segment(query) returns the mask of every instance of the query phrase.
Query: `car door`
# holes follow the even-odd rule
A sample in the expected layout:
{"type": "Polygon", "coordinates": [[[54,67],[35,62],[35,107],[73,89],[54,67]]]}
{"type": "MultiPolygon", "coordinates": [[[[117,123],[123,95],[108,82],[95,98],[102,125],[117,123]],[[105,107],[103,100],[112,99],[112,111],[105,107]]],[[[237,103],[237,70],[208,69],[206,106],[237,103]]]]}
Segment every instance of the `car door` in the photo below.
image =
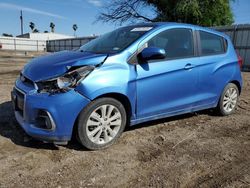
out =
{"type": "Polygon", "coordinates": [[[198,86],[199,98],[196,105],[199,106],[214,106],[217,102],[218,98],[222,91],[225,86],[227,80],[232,75],[234,70],[226,67],[230,67],[227,63],[228,60],[226,52],[227,44],[224,38],[216,34],[200,30],[197,33],[198,37],[199,51],[200,60],[197,65],[199,66],[198,77],[199,82],[198,86]]]}
{"type": "Polygon", "coordinates": [[[196,101],[197,86],[198,82],[197,76],[198,74],[196,65],[199,60],[195,55],[194,38],[192,29],[178,28],[176,29],[168,29],[158,34],[148,41],[144,46],[147,47],[157,47],[165,49],[167,58],[160,60],[151,60],[136,65],[137,75],[137,118],[145,118],[157,115],[171,114],[171,113],[175,114],[191,110],[193,105],[196,101]]]}

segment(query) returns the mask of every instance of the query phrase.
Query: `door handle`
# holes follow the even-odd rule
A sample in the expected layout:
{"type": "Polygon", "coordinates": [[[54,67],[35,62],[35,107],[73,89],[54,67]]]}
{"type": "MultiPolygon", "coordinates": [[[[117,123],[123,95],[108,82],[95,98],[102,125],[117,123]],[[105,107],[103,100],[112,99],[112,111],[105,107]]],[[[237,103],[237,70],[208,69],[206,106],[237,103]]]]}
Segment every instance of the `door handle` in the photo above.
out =
{"type": "Polygon", "coordinates": [[[189,63],[185,65],[184,69],[187,70],[191,69],[195,67],[195,65],[193,65],[190,63],[189,63]]]}

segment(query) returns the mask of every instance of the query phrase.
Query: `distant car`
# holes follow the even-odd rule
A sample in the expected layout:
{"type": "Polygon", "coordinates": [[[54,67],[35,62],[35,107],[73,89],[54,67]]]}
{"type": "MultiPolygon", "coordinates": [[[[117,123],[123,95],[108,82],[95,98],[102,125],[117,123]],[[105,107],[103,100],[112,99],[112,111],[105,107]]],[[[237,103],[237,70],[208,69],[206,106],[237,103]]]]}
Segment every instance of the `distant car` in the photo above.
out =
{"type": "Polygon", "coordinates": [[[238,57],[228,36],[212,30],[193,25],[173,23],[152,23],[123,27],[102,36],[82,46],[78,51],[64,51],[50,55],[35,58],[25,66],[15,84],[12,95],[16,118],[27,134],[44,141],[59,144],[66,144],[72,137],[75,131],[81,144],[87,148],[94,150],[108,147],[116,141],[123,131],[126,125],[133,125],[161,118],[207,109],[214,108],[222,115],[230,115],[235,111],[242,85],[242,81],[238,57]]]}

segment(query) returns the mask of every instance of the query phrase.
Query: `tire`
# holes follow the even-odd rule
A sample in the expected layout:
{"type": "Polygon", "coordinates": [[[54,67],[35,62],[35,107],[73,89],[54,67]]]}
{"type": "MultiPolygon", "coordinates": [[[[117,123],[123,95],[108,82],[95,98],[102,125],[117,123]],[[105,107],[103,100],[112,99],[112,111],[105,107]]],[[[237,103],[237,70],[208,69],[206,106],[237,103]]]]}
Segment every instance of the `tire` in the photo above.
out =
{"type": "Polygon", "coordinates": [[[220,97],[220,99],[218,104],[216,110],[219,115],[226,116],[230,115],[235,112],[236,107],[238,102],[239,96],[239,91],[238,87],[234,84],[233,83],[229,83],[224,89],[220,97]]]}
{"type": "Polygon", "coordinates": [[[120,136],[124,130],[126,124],[127,118],[125,109],[123,105],[119,101],[112,98],[108,98],[100,98],[93,101],[83,109],[79,116],[77,127],[78,140],[82,145],[91,150],[97,150],[106,148],[112,145],[120,136]]]}

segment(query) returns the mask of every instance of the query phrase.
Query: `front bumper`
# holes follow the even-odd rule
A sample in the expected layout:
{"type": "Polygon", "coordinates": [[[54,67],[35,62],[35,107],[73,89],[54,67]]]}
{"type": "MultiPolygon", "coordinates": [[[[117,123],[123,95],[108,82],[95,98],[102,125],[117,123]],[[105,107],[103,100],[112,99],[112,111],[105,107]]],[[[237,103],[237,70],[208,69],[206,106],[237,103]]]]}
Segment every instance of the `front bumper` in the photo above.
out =
{"type": "Polygon", "coordinates": [[[14,105],[16,119],[21,126],[27,134],[42,141],[58,143],[62,143],[66,142],[70,140],[72,135],[74,125],[80,111],[91,101],[85,97],[77,92],[78,91],[71,90],[65,93],[60,93],[51,95],[46,93],[37,93],[35,88],[29,87],[23,83],[18,79],[16,83],[15,87],[12,92],[12,101],[14,105]],[[45,129],[40,126],[38,122],[39,115],[41,111],[46,113],[51,124],[50,129],[45,129]],[[21,105],[16,101],[18,97],[15,92],[17,91],[23,95],[23,104],[21,105]]]}

